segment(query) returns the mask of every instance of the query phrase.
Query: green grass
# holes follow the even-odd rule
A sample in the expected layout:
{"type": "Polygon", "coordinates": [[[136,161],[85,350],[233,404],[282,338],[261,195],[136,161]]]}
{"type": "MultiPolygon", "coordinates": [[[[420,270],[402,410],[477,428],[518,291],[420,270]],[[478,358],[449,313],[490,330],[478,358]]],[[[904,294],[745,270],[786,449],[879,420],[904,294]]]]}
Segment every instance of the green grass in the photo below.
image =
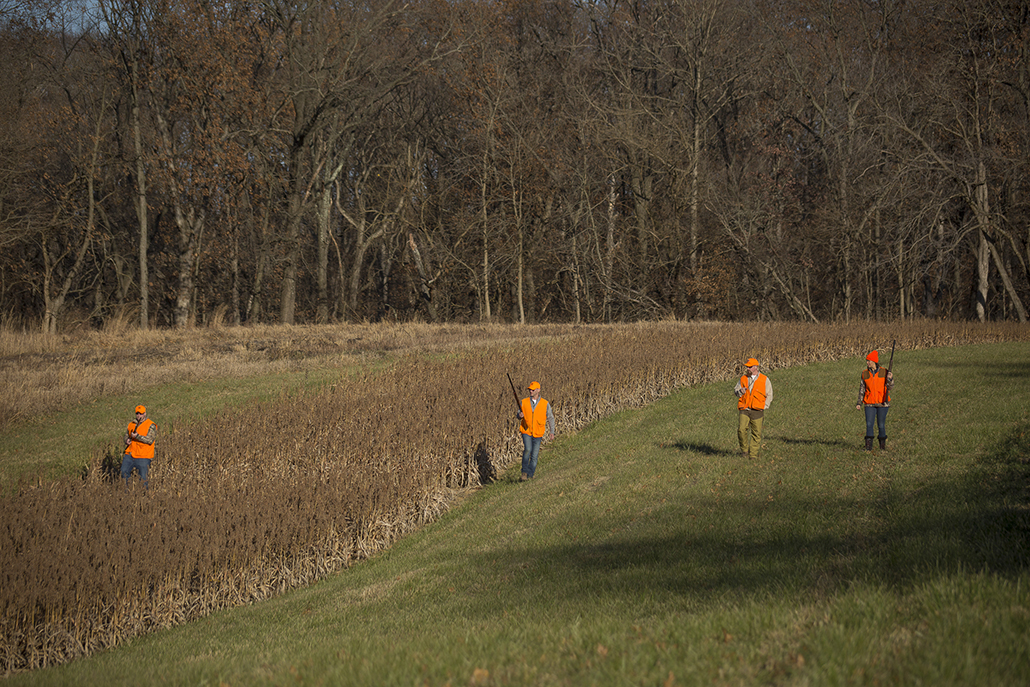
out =
{"type": "Polygon", "coordinates": [[[864,417],[854,409],[861,360],[770,371],[776,398],[766,420],[766,447],[758,462],[741,459],[735,446],[736,414],[731,382],[683,391],[640,411],[622,413],[545,446],[535,481],[519,484],[517,466],[434,523],[360,565],[304,590],[129,642],[124,647],[66,665],[11,677],[8,684],[147,685],[709,685],[830,685],[845,684],[1026,685],[1030,679],[1030,601],[1028,492],[1030,473],[1030,344],[1001,344],[899,353],[894,360],[898,383],[888,421],[889,451],[861,451],[864,417]]]}

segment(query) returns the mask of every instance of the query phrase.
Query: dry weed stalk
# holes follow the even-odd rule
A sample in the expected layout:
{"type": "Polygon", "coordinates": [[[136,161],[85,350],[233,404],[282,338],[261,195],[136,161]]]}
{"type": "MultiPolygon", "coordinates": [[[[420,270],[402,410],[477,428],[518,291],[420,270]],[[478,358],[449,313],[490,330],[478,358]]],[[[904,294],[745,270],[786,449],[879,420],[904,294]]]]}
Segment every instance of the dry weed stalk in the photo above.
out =
{"type": "Polygon", "coordinates": [[[149,494],[103,480],[97,455],[86,479],[51,482],[7,498],[0,521],[0,669],[4,674],[70,660],[154,629],[188,621],[221,608],[258,601],[327,576],[381,549],[443,513],[451,499],[519,459],[513,403],[505,376],[509,371],[521,386],[536,378],[543,382],[564,433],[617,411],[644,405],[681,387],[730,379],[746,356],[757,355],[768,369],[847,357],[860,359],[868,349],[896,337],[900,349],[1029,338],[1025,327],[914,323],[899,327],[656,323],[610,327],[565,328],[541,338],[512,338],[484,347],[461,341],[459,355],[426,355],[424,350],[399,356],[387,369],[334,386],[317,395],[296,396],[223,413],[200,424],[174,429],[162,438],[161,462],[154,468],[149,494]]]}

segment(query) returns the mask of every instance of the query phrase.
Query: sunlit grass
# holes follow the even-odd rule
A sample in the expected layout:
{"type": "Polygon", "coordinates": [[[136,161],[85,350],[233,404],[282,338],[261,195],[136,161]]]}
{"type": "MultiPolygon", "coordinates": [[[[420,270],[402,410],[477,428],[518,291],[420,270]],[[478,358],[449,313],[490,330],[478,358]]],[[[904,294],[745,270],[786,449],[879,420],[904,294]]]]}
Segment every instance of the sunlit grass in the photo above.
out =
{"type": "MultiPolygon", "coordinates": [[[[148,678],[172,683],[223,680],[229,684],[276,684],[289,680],[384,684],[488,682],[652,684],[674,677],[676,683],[782,681],[796,675],[819,675],[812,632],[839,621],[838,604],[858,593],[857,605],[913,605],[915,590],[933,580],[958,580],[986,569],[999,590],[991,603],[1013,602],[1008,625],[1019,625],[1027,594],[1004,583],[1023,570],[1015,508],[1001,503],[1018,496],[987,489],[1012,463],[986,460],[1025,419],[1010,403],[1020,397],[1027,343],[907,352],[898,362],[897,402],[891,416],[889,453],[859,451],[864,424],[854,407],[860,360],[769,371],[778,397],[766,425],[766,448],[757,462],[737,458],[731,381],[684,390],[642,412],[621,412],[544,448],[538,480],[522,485],[508,474],[439,522],[341,576],[233,616],[221,613],[191,625],[212,630],[193,647],[148,649],[138,661],[148,672],[152,656],[189,656],[190,674],[162,665],[148,678]],[[967,383],[951,400],[979,409],[977,431],[956,432],[956,409],[933,395],[934,369],[947,361],[967,383]],[[919,423],[924,411],[940,421],[919,423]],[[687,660],[708,662],[687,670],[687,660]]],[[[888,609],[863,626],[871,644],[883,645],[884,626],[901,611],[888,609]]],[[[99,675],[119,683],[120,668],[105,654],[92,663],[99,675]]],[[[849,655],[829,662],[859,683],[849,655]]],[[[417,367],[433,381],[440,370],[417,367]]],[[[283,417],[282,432],[295,431],[283,417]]],[[[145,638],[127,648],[150,646],[145,638]]]]}
{"type": "Polygon", "coordinates": [[[743,460],[734,452],[733,411],[726,383],[684,390],[646,410],[620,413],[546,447],[536,481],[520,484],[510,474],[424,529],[341,575],[258,606],[228,612],[132,642],[128,647],[56,669],[15,677],[10,684],[329,684],[376,685],[510,684],[553,685],[863,684],[1021,685],[1030,671],[1025,643],[1030,627],[1026,502],[1026,392],[1017,373],[1030,351],[1025,343],[907,354],[899,367],[897,400],[888,424],[896,438],[887,453],[860,450],[864,427],[852,404],[826,403],[836,388],[851,388],[860,368],[846,362],[775,373],[779,403],[768,415],[765,451],[758,461],[743,460]],[[943,358],[971,383],[985,378],[984,359],[1000,372],[990,384],[972,383],[950,399],[932,399],[933,371],[943,358]],[[979,407],[980,431],[974,434],[952,431],[968,403],[979,407]],[[914,431],[907,418],[922,403],[940,420],[914,431]],[[1009,486],[1018,474],[1024,490],[1009,486]],[[948,444],[951,453],[926,448],[948,444]]]}
{"type": "Polygon", "coordinates": [[[127,646],[61,667],[12,677],[11,684],[390,684],[579,685],[840,684],[1023,685],[1030,670],[1030,578],[1028,574],[1027,453],[1030,429],[1024,374],[1030,346],[1020,343],[907,353],[895,363],[899,383],[888,423],[891,438],[888,452],[861,450],[864,422],[853,408],[860,362],[847,361],[769,372],[777,391],[759,461],[737,457],[731,384],[720,383],[682,391],[645,409],[620,413],[546,446],[536,480],[521,485],[509,472],[437,521],[344,573],[273,600],[130,641],[127,646]],[[941,366],[968,383],[946,397],[937,393],[941,366]]]}

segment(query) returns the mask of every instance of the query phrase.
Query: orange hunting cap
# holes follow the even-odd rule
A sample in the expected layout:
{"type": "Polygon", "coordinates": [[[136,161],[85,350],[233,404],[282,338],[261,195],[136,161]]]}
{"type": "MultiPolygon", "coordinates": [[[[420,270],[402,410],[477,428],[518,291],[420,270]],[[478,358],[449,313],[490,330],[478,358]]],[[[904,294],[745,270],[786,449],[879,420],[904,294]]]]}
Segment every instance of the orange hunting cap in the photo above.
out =
{"type": "Polygon", "coordinates": [[[135,411],[137,413],[146,414],[146,410],[145,406],[141,405],[137,405],[139,406],[136,406],[135,411]]]}
{"type": "Polygon", "coordinates": [[[758,360],[752,357],[747,360],[745,364],[746,367],[756,366],[759,365],[759,364],[758,360]]]}
{"type": "Polygon", "coordinates": [[[872,361],[878,364],[878,350],[873,350],[866,356],[866,360],[872,361]]]}
{"type": "Polygon", "coordinates": [[[527,388],[531,390],[533,390],[541,388],[541,386],[538,381],[533,381],[527,388]]]}

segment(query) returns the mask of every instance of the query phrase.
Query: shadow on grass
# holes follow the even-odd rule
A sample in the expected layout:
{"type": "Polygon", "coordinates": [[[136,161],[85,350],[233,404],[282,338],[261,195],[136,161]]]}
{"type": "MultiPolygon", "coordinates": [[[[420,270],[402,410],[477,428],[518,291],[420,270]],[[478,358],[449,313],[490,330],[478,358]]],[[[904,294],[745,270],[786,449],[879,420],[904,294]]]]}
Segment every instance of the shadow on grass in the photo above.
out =
{"type": "Polygon", "coordinates": [[[705,443],[684,441],[678,441],[671,444],[660,443],[655,445],[658,448],[665,448],[670,447],[680,451],[690,452],[708,456],[714,456],[718,455],[725,456],[735,456],[739,454],[739,451],[728,451],[705,443]]]}
{"type": "Polygon", "coordinates": [[[860,582],[904,591],[936,577],[982,572],[1012,578],[1026,574],[1030,565],[1030,531],[1027,506],[1030,501],[1030,424],[1016,429],[979,464],[964,474],[940,478],[903,494],[885,490],[881,499],[852,500],[823,493],[807,498],[711,498],[659,505],[642,518],[627,522],[614,517],[593,530],[612,532],[605,541],[588,541],[500,552],[492,550],[478,564],[508,581],[523,580],[528,598],[538,596],[537,581],[542,578],[553,581],[545,595],[570,600],[613,593],[629,599],[660,599],[680,595],[701,606],[728,598],[794,594],[805,597],[824,597],[860,582]]]}
{"type": "Polygon", "coordinates": [[[816,445],[840,448],[857,448],[862,439],[854,442],[848,442],[841,439],[829,440],[780,437],[769,437],[769,440],[778,441],[785,444],[792,445],[816,445]]]}
{"type": "MultiPolygon", "coordinates": [[[[987,377],[1020,378],[1030,377],[1030,361],[980,361],[975,364],[975,374],[987,377]]],[[[935,362],[935,367],[939,369],[956,369],[968,374],[970,370],[970,361],[953,361],[949,362],[935,362]]]]}

